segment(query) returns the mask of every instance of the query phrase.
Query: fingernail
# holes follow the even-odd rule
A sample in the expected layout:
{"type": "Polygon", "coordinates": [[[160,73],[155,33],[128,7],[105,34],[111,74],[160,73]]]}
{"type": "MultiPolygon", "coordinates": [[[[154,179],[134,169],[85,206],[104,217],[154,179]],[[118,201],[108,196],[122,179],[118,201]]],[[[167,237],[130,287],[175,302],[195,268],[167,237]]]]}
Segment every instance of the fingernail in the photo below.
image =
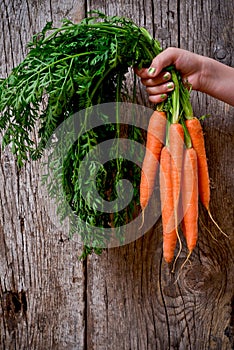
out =
{"type": "Polygon", "coordinates": [[[160,96],[163,101],[167,96],[166,94],[161,94],[160,96]]]}
{"type": "Polygon", "coordinates": [[[148,70],[148,72],[151,76],[155,71],[156,69],[154,67],[150,67],[148,70]]]}
{"type": "Polygon", "coordinates": [[[170,74],[171,73],[167,72],[163,75],[163,79],[165,80],[168,80],[170,78],[170,74]]]}
{"type": "Polygon", "coordinates": [[[171,82],[170,81],[167,85],[168,90],[169,89],[173,89],[174,88],[174,84],[171,82]]]}

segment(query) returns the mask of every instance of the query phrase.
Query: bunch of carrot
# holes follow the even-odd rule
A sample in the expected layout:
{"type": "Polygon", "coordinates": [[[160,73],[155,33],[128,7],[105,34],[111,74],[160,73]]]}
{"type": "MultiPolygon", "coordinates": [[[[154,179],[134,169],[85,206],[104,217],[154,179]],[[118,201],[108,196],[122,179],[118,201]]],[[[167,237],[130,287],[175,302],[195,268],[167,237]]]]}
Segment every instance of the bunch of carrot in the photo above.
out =
{"type": "Polygon", "coordinates": [[[181,249],[181,242],[178,231],[178,227],[181,221],[182,230],[186,240],[189,257],[196,245],[198,236],[198,197],[211,216],[209,208],[210,196],[209,178],[203,131],[199,120],[193,116],[192,107],[189,100],[190,95],[178,78],[178,74],[174,70],[172,76],[175,85],[175,89],[172,93],[169,103],[170,106],[162,104],[158,108],[152,115],[149,122],[146,145],[146,152],[142,167],[142,173],[140,187],[140,203],[143,213],[153,192],[158,165],[160,163],[160,172],[159,176],[163,232],[163,253],[165,261],[169,263],[173,260],[177,241],[179,239],[181,249]]]}

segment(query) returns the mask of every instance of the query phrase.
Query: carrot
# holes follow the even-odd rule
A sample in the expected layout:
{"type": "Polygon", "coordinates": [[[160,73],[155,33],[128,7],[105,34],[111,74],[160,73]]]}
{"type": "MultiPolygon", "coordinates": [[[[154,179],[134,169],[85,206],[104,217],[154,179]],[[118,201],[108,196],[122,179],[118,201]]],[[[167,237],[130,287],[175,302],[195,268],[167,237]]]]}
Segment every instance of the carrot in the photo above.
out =
{"type": "Polygon", "coordinates": [[[192,148],[187,148],[184,153],[183,171],[182,180],[182,199],[183,217],[183,221],[182,225],[184,234],[186,239],[187,246],[190,255],[196,245],[198,234],[198,184],[197,161],[197,156],[196,151],[192,148]]]}
{"type": "Polygon", "coordinates": [[[200,122],[196,117],[192,119],[188,119],[185,123],[191,138],[193,148],[194,148],[197,154],[198,168],[198,182],[199,196],[202,203],[209,212],[210,195],[209,176],[207,160],[206,155],[204,138],[202,128],[200,122]]]}
{"type": "Polygon", "coordinates": [[[196,117],[192,119],[187,119],[185,123],[191,138],[192,144],[197,154],[198,166],[198,184],[199,196],[202,203],[207,210],[209,216],[212,221],[220,231],[227,237],[228,237],[226,233],[222,231],[222,230],[216,222],[211,214],[209,206],[210,202],[210,187],[208,167],[206,155],[204,138],[202,128],[200,122],[196,117]]]}
{"type": "Polygon", "coordinates": [[[148,203],[154,188],[154,185],[159,161],[162,148],[163,147],[166,130],[166,125],[167,121],[165,112],[158,111],[154,111],[150,119],[148,128],[147,132],[146,151],[142,167],[140,187],[140,204],[143,211],[148,203]]]}
{"type": "Polygon", "coordinates": [[[173,194],[172,184],[171,161],[171,157],[169,149],[167,146],[164,146],[161,152],[160,163],[160,190],[161,206],[162,214],[163,236],[163,255],[166,262],[170,263],[173,258],[177,240],[177,233],[175,227],[174,207],[173,194]]]}
{"type": "Polygon", "coordinates": [[[181,181],[181,177],[183,161],[184,139],[184,133],[182,125],[178,123],[175,123],[170,125],[169,132],[169,145],[171,156],[171,173],[173,193],[174,208],[175,214],[176,224],[176,228],[178,224],[177,219],[177,213],[179,200],[181,181]]]}

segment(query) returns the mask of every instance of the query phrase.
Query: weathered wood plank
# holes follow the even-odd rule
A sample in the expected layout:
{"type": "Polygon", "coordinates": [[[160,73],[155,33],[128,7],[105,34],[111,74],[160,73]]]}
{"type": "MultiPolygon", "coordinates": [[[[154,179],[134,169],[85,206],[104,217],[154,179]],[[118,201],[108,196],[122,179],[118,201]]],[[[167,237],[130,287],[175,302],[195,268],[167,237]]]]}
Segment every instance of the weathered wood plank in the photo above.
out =
{"type": "MultiPolygon", "coordinates": [[[[233,313],[231,304],[233,299],[234,282],[233,267],[234,248],[233,223],[233,207],[232,202],[233,195],[232,168],[230,155],[233,138],[233,108],[202,94],[194,92],[192,100],[195,114],[199,116],[208,113],[212,116],[205,121],[204,125],[212,188],[212,197],[211,210],[216,220],[230,236],[230,241],[225,238],[212,223],[204,209],[200,206],[199,242],[190,260],[180,272],[180,267],[185,260],[187,252],[184,248],[177,262],[175,274],[171,274],[171,269],[162,260],[162,230],[160,221],[141,239],[124,247],[107,250],[99,257],[93,256],[88,259],[87,268],[88,318],[87,344],[89,349],[219,349],[231,349],[233,345],[233,313]],[[216,236],[216,241],[211,235],[216,236]]],[[[225,51],[224,63],[231,64],[229,52],[234,52],[230,37],[230,29],[233,23],[233,16],[226,12],[230,5],[228,0],[220,7],[219,1],[211,1],[203,2],[190,0],[185,2],[140,1],[132,2],[87,1],[87,9],[98,9],[110,15],[122,15],[132,18],[137,23],[143,25],[160,40],[163,46],[179,46],[195,52],[217,58],[217,44],[220,37],[225,51]],[[225,23],[223,28],[219,23],[225,23]]],[[[147,104],[146,96],[142,93],[138,102],[147,104]]]]}
{"type": "MultiPolygon", "coordinates": [[[[6,150],[0,153],[0,241],[1,245],[0,266],[0,349],[83,349],[84,343],[85,310],[84,295],[84,276],[82,264],[77,260],[81,250],[81,243],[74,241],[69,241],[67,232],[60,230],[54,218],[54,208],[51,204],[46,191],[42,192],[40,184],[41,178],[40,162],[28,163],[19,173],[16,167],[15,161],[10,152],[6,150]]],[[[47,22],[53,20],[56,26],[63,17],[68,17],[77,22],[84,14],[84,4],[74,0],[62,2],[43,0],[45,1],[1,1],[0,6],[0,14],[1,22],[0,41],[1,53],[0,76],[5,77],[13,67],[19,64],[26,54],[26,45],[33,35],[41,30],[47,22]]]]}
{"type": "MultiPolygon", "coordinates": [[[[10,152],[1,153],[0,172],[0,241],[1,245],[0,264],[0,302],[0,343],[3,348],[70,349],[141,349],[231,349],[234,343],[233,302],[234,279],[233,272],[234,251],[233,218],[232,144],[233,136],[233,108],[199,93],[193,93],[193,104],[196,115],[209,113],[213,116],[204,122],[207,152],[212,183],[212,199],[211,210],[216,220],[230,236],[230,242],[223,237],[209,219],[204,209],[200,208],[201,218],[199,230],[199,241],[189,263],[180,272],[180,268],[186,257],[186,249],[183,250],[176,266],[176,273],[172,274],[169,267],[162,261],[162,230],[160,221],[143,237],[126,246],[105,251],[100,257],[92,256],[86,260],[83,271],[77,260],[80,243],[66,240],[66,232],[58,229],[54,222],[53,208],[49,208],[44,202],[48,201],[47,194],[39,190],[40,172],[39,163],[27,164],[19,175],[10,152]],[[217,239],[211,238],[210,231],[217,239]]],[[[109,1],[91,0],[84,4],[79,1],[58,2],[46,0],[19,3],[15,1],[0,3],[1,26],[0,45],[3,49],[0,68],[0,77],[8,74],[13,66],[20,62],[26,53],[25,44],[35,32],[39,31],[47,21],[53,19],[56,25],[64,16],[78,21],[84,14],[84,9],[98,9],[107,13],[127,16],[144,26],[161,41],[163,47],[174,45],[214,57],[225,63],[233,65],[232,25],[233,19],[229,1],[225,0],[220,7],[219,0],[202,2],[194,0],[180,1],[118,1],[114,3],[109,1]]],[[[142,88],[139,94],[139,103],[149,104],[142,88]]]]}

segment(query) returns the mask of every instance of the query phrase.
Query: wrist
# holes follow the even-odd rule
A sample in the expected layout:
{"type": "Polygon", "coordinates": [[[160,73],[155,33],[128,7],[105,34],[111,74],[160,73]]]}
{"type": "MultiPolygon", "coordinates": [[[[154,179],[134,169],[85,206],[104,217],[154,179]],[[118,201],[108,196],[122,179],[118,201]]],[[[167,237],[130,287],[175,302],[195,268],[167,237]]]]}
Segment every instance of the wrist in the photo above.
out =
{"type": "Polygon", "coordinates": [[[234,87],[234,69],[211,58],[203,57],[201,68],[200,82],[199,91],[203,92],[209,95],[225,102],[231,105],[234,105],[234,97],[233,93],[234,87]]]}
{"type": "Polygon", "coordinates": [[[200,57],[201,63],[201,68],[199,78],[198,90],[209,95],[212,90],[212,87],[214,87],[216,78],[214,72],[214,62],[216,62],[208,57],[202,56],[200,57]]]}

